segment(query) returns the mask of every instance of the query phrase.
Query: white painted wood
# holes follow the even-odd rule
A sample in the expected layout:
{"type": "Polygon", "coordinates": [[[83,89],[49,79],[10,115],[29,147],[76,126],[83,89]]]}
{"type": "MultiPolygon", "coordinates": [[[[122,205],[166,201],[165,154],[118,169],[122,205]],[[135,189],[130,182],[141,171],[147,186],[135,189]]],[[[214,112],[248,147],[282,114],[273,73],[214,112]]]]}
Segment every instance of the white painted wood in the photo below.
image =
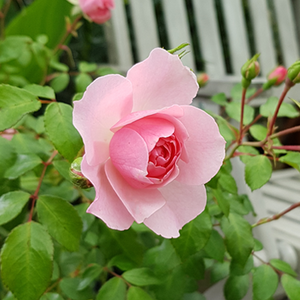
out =
{"type": "Polygon", "coordinates": [[[130,38],[129,33],[126,17],[124,5],[124,0],[115,0],[115,7],[112,11],[112,16],[111,20],[112,24],[112,33],[114,41],[113,51],[116,51],[116,57],[118,69],[122,71],[126,71],[132,66],[133,62],[133,58],[131,50],[130,38]]]}
{"type": "Polygon", "coordinates": [[[193,2],[195,19],[198,33],[200,37],[201,49],[202,54],[205,59],[205,72],[209,75],[211,79],[221,78],[225,76],[226,72],[225,68],[222,45],[220,38],[217,17],[215,9],[213,0],[194,0],[193,2]]]}
{"type": "Polygon", "coordinates": [[[284,0],[286,1],[278,0],[274,0],[274,4],[276,11],[277,23],[278,23],[280,39],[281,48],[282,48],[285,66],[288,67],[297,60],[299,59],[299,46],[297,43],[296,27],[293,16],[292,12],[292,8],[290,0],[284,0]]]}
{"type": "Polygon", "coordinates": [[[242,1],[238,0],[226,0],[222,2],[224,12],[227,34],[229,42],[229,46],[231,55],[231,61],[234,75],[240,74],[240,70],[242,66],[247,60],[251,58],[247,38],[247,34],[243,12],[242,7],[242,1]]]}
{"type": "MultiPolygon", "coordinates": [[[[191,45],[191,38],[189,28],[189,26],[186,9],[184,0],[162,0],[168,36],[170,48],[174,48],[178,46],[183,43],[188,43],[191,45]]],[[[190,46],[187,48],[190,53],[184,56],[182,60],[184,64],[193,70],[196,71],[193,54],[193,50],[191,46],[190,46]]]]}
{"type": "Polygon", "coordinates": [[[274,46],[269,15],[267,4],[267,0],[250,0],[249,2],[251,14],[251,18],[254,31],[254,37],[256,46],[256,50],[260,55],[259,60],[261,68],[261,75],[265,76],[274,68],[278,65],[276,59],[274,46]]]}
{"type": "Polygon", "coordinates": [[[287,205],[299,202],[300,200],[300,195],[298,191],[293,190],[285,189],[275,184],[271,184],[269,183],[262,187],[262,190],[263,194],[270,196],[268,197],[273,197],[274,199],[278,199],[282,201],[287,203],[287,205]]]}
{"type": "Polygon", "coordinates": [[[135,39],[138,52],[138,57],[139,61],[146,59],[153,48],[159,47],[159,41],[156,21],[154,9],[152,0],[130,0],[130,7],[132,14],[132,23],[133,23],[135,39]]]}

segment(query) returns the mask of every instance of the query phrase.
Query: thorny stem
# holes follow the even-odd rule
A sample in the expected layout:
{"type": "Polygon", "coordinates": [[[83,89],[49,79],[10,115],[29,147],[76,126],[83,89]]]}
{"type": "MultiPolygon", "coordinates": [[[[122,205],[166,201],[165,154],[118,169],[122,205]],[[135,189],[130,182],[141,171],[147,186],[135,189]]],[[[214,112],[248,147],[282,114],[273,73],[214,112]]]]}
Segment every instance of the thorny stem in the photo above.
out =
{"type": "Polygon", "coordinates": [[[288,208],[280,213],[274,215],[268,218],[268,217],[260,219],[257,223],[253,224],[252,227],[253,228],[260,225],[271,222],[272,221],[276,220],[280,218],[284,215],[296,208],[300,206],[300,202],[299,202],[292,205],[288,208]]]}
{"type": "Polygon", "coordinates": [[[12,1],[13,0],[8,0],[8,1],[4,7],[2,12],[1,10],[0,13],[0,17],[1,21],[0,26],[1,27],[0,30],[1,30],[0,37],[2,40],[5,38],[5,18],[6,16],[12,1]]]}
{"type": "Polygon", "coordinates": [[[117,277],[123,280],[128,286],[129,287],[131,287],[131,284],[125,280],[122,276],[112,271],[107,267],[103,267],[103,271],[104,270],[109,273],[116,277],[117,277]]]}
{"type": "Polygon", "coordinates": [[[247,99],[245,103],[247,104],[252,100],[262,93],[264,91],[263,88],[259,88],[254,94],[247,99]]]}
{"type": "Polygon", "coordinates": [[[274,267],[269,263],[265,261],[258,256],[256,255],[254,251],[252,251],[251,255],[252,253],[252,257],[253,256],[259,260],[262,264],[268,265],[280,276],[281,276],[285,273],[281,271],[274,267]]]}
{"type": "Polygon", "coordinates": [[[243,88],[242,94],[241,105],[241,110],[240,125],[239,136],[238,143],[240,146],[243,136],[243,123],[244,115],[245,99],[247,89],[245,88],[243,88]]]}
{"type": "Polygon", "coordinates": [[[58,152],[59,151],[55,150],[47,161],[47,162],[42,163],[44,164],[44,167],[42,171],[41,175],[39,179],[38,185],[33,195],[31,195],[30,199],[31,197],[32,201],[31,208],[28,220],[29,223],[32,220],[33,212],[36,200],[37,200],[39,191],[43,180],[48,166],[52,163],[52,161],[54,158],[58,153],[58,152]]]}

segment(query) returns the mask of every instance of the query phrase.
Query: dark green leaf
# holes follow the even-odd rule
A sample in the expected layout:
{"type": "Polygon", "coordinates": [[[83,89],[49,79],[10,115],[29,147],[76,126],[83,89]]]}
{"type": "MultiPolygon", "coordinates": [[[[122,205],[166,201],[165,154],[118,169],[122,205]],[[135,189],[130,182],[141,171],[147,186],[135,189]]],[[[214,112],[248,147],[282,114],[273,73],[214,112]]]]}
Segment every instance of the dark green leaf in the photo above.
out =
{"type": "Polygon", "coordinates": [[[33,154],[18,154],[17,157],[15,164],[5,171],[5,178],[14,179],[15,179],[27,172],[31,170],[37,166],[42,163],[42,161],[37,155],[33,154]]]}
{"type": "Polygon", "coordinates": [[[55,77],[50,81],[50,85],[55,92],[58,93],[64,90],[68,85],[70,80],[70,76],[66,73],[61,73],[61,74],[55,77]]]}
{"type": "Polygon", "coordinates": [[[253,274],[253,294],[257,300],[262,300],[269,299],[275,292],[277,288],[278,284],[278,276],[271,266],[264,264],[255,269],[255,270],[253,274]]]}
{"type": "Polygon", "coordinates": [[[282,285],[290,300],[299,300],[300,290],[300,281],[287,274],[285,274],[281,277],[281,281],[282,285]]]}
{"type": "Polygon", "coordinates": [[[47,229],[52,236],[62,245],[69,251],[76,251],[78,248],[82,230],[82,222],[77,212],[74,207],[64,200],[60,198],[51,196],[40,196],[37,202],[37,210],[39,219],[47,229]]]}
{"type": "Polygon", "coordinates": [[[125,255],[124,254],[120,254],[115,256],[109,261],[108,266],[109,267],[115,266],[120,269],[120,270],[125,271],[132,269],[133,269],[136,267],[136,263],[125,255]]]}
{"type": "Polygon", "coordinates": [[[10,192],[1,196],[0,199],[0,225],[4,224],[10,221],[16,217],[22,210],[25,205],[28,201],[30,196],[31,195],[27,193],[22,191],[13,191],[15,192],[10,192]]]}
{"type": "Polygon", "coordinates": [[[127,297],[126,300],[153,300],[153,298],[147,293],[142,289],[138,287],[132,286],[128,289],[127,297]]]}
{"type": "MultiPolygon", "coordinates": [[[[225,109],[227,114],[233,119],[239,122],[240,122],[241,112],[241,103],[235,102],[232,102],[228,103],[225,109]]],[[[243,124],[246,125],[252,122],[254,117],[254,108],[248,105],[245,105],[244,108],[244,113],[243,124]]]]}
{"type": "Polygon", "coordinates": [[[226,198],[225,199],[223,192],[219,189],[215,189],[217,190],[213,190],[213,194],[221,210],[224,214],[227,218],[228,217],[230,209],[230,204],[226,198]]]}
{"type": "Polygon", "coordinates": [[[297,277],[297,274],[292,268],[289,264],[279,259],[271,259],[269,263],[270,263],[271,267],[272,266],[278,270],[282,271],[283,272],[292,276],[297,277]]]}
{"type": "Polygon", "coordinates": [[[251,226],[244,218],[237,214],[230,213],[228,218],[223,217],[221,221],[221,227],[225,235],[225,242],[228,251],[232,258],[236,260],[241,266],[245,265],[252,250],[254,246],[254,240],[252,234],[252,230],[251,226]]]}
{"type": "Polygon", "coordinates": [[[228,300],[241,300],[246,295],[249,288],[249,275],[244,275],[242,276],[230,276],[227,280],[224,287],[224,291],[225,299],[228,300]]]}
{"type": "Polygon", "coordinates": [[[47,293],[43,295],[40,299],[41,300],[64,300],[59,294],[55,293],[47,293]]]}
{"type": "Polygon", "coordinates": [[[198,216],[193,220],[184,226],[180,233],[180,237],[171,240],[174,247],[176,251],[182,259],[188,258],[190,255],[194,254],[202,249],[206,244],[209,239],[211,233],[212,227],[211,219],[207,209],[198,216]]]}
{"type": "Polygon", "coordinates": [[[222,167],[219,173],[219,175],[218,182],[223,189],[228,192],[233,194],[237,194],[237,187],[236,182],[232,175],[229,172],[225,171],[223,167],[222,167]]]}
{"type": "Polygon", "coordinates": [[[51,103],[47,108],[45,114],[45,125],[46,131],[57,150],[66,158],[72,162],[83,145],[82,140],[79,134],[75,128],[72,123],[72,107],[63,103],[51,103]]]}
{"type": "Polygon", "coordinates": [[[24,89],[30,92],[34,95],[38,97],[49,99],[55,99],[55,94],[52,88],[48,86],[42,86],[35,84],[25,85],[24,89]]]}
{"type": "Polygon", "coordinates": [[[2,84],[0,87],[0,132],[11,127],[17,123],[26,113],[37,111],[41,106],[41,104],[36,97],[26,90],[11,86],[2,84]]]}
{"type": "Polygon", "coordinates": [[[102,272],[102,266],[96,264],[92,264],[94,265],[91,265],[86,269],[82,275],[82,278],[77,288],[78,291],[84,290],[86,288],[96,279],[99,277],[102,272]]]}
{"type": "Polygon", "coordinates": [[[53,245],[50,237],[44,228],[40,224],[33,222],[28,222],[15,228],[8,237],[2,249],[1,254],[2,267],[1,271],[3,280],[8,287],[18,299],[27,300],[38,300],[46,289],[50,281],[52,273],[53,245]]]}
{"type": "Polygon", "coordinates": [[[87,288],[83,290],[78,291],[77,288],[80,283],[80,278],[63,278],[60,282],[60,284],[59,285],[64,294],[68,295],[66,296],[73,300],[84,300],[93,299],[93,294],[91,290],[92,289],[87,288]]]}
{"type": "Polygon", "coordinates": [[[231,262],[230,267],[230,275],[237,276],[245,275],[249,273],[253,268],[254,264],[253,263],[253,257],[254,256],[250,255],[245,265],[241,266],[238,261],[234,260],[234,258],[231,262]]]}
{"type": "Polygon", "coordinates": [[[71,179],[69,174],[70,170],[69,171],[71,164],[65,160],[56,160],[52,162],[54,166],[61,175],[67,180],[71,182],[71,179]]]}
{"type": "Polygon", "coordinates": [[[96,300],[125,300],[126,296],[126,286],[125,282],[121,279],[117,277],[114,277],[108,281],[104,283],[104,284],[99,291],[97,295],[96,300]]]}
{"type": "Polygon", "coordinates": [[[198,292],[193,292],[195,293],[184,294],[183,300],[206,300],[206,299],[203,295],[198,292]]]}
{"type": "Polygon", "coordinates": [[[258,155],[258,156],[249,157],[246,162],[245,173],[245,179],[247,184],[251,189],[252,191],[257,189],[261,187],[266,183],[268,182],[271,177],[272,173],[272,165],[270,161],[266,156],[262,155],[258,155]]]}
{"type": "Polygon", "coordinates": [[[75,206],[75,208],[77,211],[82,220],[83,224],[83,232],[86,232],[90,227],[93,223],[96,218],[95,216],[89,213],[86,213],[86,211],[89,206],[89,204],[87,203],[82,203],[80,204],[75,206]]]}
{"type": "Polygon", "coordinates": [[[0,136],[0,178],[3,178],[6,171],[9,168],[14,164],[16,157],[13,146],[12,147],[11,142],[5,139],[0,136]]]}
{"type": "Polygon", "coordinates": [[[186,274],[193,278],[197,280],[204,279],[205,269],[204,261],[201,253],[200,252],[191,256],[186,260],[185,260],[183,264],[183,268],[186,274]]]}
{"type": "Polygon", "coordinates": [[[211,283],[213,284],[223,279],[229,275],[230,269],[230,264],[228,261],[224,261],[223,263],[218,262],[212,265],[211,272],[210,271],[211,277],[211,283]]]}
{"type": "Polygon", "coordinates": [[[123,275],[122,275],[124,279],[133,284],[137,286],[145,286],[159,284],[160,282],[158,279],[149,268],[137,268],[139,269],[134,269],[126,271],[123,275]]]}
{"type": "Polygon", "coordinates": [[[212,230],[211,235],[206,245],[203,250],[204,250],[207,255],[211,258],[215,259],[221,262],[224,260],[225,250],[225,246],[224,241],[222,237],[216,230],[212,230]]]}

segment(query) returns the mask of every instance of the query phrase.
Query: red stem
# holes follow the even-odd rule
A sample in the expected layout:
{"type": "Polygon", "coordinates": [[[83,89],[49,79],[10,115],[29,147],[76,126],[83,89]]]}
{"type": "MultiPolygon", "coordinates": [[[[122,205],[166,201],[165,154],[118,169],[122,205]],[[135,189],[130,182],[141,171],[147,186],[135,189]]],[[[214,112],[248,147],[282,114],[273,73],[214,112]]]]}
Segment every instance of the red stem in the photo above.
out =
{"type": "Polygon", "coordinates": [[[245,103],[247,104],[252,100],[262,93],[264,91],[263,88],[258,89],[252,96],[251,96],[247,99],[245,103]]]}
{"type": "Polygon", "coordinates": [[[245,98],[247,89],[245,88],[243,88],[242,94],[241,105],[241,109],[240,126],[239,135],[238,144],[242,144],[241,143],[243,136],[243,122],[244,114],[245,98]]]}
{"type": "Polygon", "coordinates": [[[300,146],[298,145],[289,145],[285,146],[286,145],[282,146],[272,146],[273,149],[281,149],[295,151],[300,151],[300,146]]]}
{"type": "Polygon", "coordinates": [[[286,130],[281,131],[274,134],[270,136],[271,139],[275,138],[288,134],[300,131],[300,126],[294,126],[296,127],[286,129],[286,130]]]}

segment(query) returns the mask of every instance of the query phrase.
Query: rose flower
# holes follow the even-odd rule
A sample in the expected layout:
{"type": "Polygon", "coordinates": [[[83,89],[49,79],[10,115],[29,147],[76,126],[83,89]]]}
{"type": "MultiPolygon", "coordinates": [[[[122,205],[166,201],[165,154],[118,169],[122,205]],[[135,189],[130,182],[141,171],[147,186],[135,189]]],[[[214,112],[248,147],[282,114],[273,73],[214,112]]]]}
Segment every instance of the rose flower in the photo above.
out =
{"type": "Polygon", "coordinates": [[[225,153],[225,142],[214,119],[202,110],[190,105],[198,90],[196,77],[181,61],[177,55],[173,55],[162,49],[158,48],[153,50],[147,59],[133,66],[128,72],[126,77],[114,74],[98,78],[88,87],[81,100],[74,102],[73,122],[83,138],[85,149],[85,154],[82,161],[81,171],[94,185],[96,192],[96,198],[87,210],[104,221],[110,228],[120,230],[128,229],[134,221],[143,223],[156,233],[168,238],[179,236],[179,230],[203,211],[206,204],[206,192],[204,184],[210,180],[218,171],[223,161],[225,153]]]}

